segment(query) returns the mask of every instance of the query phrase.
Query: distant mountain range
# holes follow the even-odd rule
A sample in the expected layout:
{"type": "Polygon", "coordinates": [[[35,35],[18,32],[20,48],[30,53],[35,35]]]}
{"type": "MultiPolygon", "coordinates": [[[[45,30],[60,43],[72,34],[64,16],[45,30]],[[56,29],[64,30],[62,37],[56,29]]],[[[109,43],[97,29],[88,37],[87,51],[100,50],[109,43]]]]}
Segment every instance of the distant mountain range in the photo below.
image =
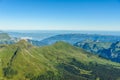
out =
{"type": "Polygon", "coordinates": [[[87,41],[76,42],[78,43],[74,44],[76,46],[82,48],[87,51],[93,53],[94,53],[101,56],[102,57],[109,59],[113,61],[118,62],[120,63],[120,41],[114,42],[101,42],[89,40],[85,40],[87,41]]]}
{"type": "Polygon", "coordinates": [[[24,40],[21,40],[15,44],[7,45],[0,45],[0,79],[3,80],[120,80],[120,64],[109,61],[98,56],[87,52],[82,49],[75,47],[67,43],[63,42],[57,42],[54,44],[47,46],[39,47],[31,45],[31,44],[24,40]]]}
{"type": "Polygon", "coordinates": [[[47,38],[40,41],[40,43],[42,43],[44,45],[49,45],[55,43],[57,41],[62,41],[67,42],[73,45],[74,44],[77,42],[86,40],[87,39],[95,41],[108,42],[115,42],[120,40],[120,36],[105,35],[101,35],[89,34],[60,34],[62,35],[58,35],[47,38]]]}

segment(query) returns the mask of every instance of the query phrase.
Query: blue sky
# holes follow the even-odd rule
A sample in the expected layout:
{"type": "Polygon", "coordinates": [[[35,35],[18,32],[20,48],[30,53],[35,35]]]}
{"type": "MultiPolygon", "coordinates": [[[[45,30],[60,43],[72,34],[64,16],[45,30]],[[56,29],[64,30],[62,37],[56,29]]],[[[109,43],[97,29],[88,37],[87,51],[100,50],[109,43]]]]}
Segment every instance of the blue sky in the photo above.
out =
{"type": "Polygon", "coordinates": [[[0,30],[102,30],[107,31],[105,30],[114,31],[120,31],[120,0],[0,0],[0,30]]]}

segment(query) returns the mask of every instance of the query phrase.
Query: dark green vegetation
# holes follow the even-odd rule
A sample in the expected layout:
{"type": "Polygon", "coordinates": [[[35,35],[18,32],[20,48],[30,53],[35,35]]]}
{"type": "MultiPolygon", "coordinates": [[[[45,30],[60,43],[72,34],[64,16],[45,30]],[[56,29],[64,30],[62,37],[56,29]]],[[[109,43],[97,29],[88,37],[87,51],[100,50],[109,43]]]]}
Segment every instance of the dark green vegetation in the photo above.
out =
{"type": "Polygon", "coordinates": [[[76,46],[84,49],[89,52],[94,53],[100,56],[105,58],[116,62],[120,62],[120,42],[118,41],[113,43],[111,42],[104,42],[98,41],[86,40],[84,41],[78,42],[74,45],[76,46]]]}
{"type": "Polygon", "coordinates": [[[21,40],[21,41],[15,44],[7,45],[1,45],[0,48],[0,79],[3,80],[120,80],[120,64],[109,61],[108,61],[105,59],[99,58],[99,57],[87,52],[83,50],[70,45],[70,44],[62,42],[56,42],[55,44],[48,46],[39,47],[33,46],[25,41],[23,40],[21,40]]]}

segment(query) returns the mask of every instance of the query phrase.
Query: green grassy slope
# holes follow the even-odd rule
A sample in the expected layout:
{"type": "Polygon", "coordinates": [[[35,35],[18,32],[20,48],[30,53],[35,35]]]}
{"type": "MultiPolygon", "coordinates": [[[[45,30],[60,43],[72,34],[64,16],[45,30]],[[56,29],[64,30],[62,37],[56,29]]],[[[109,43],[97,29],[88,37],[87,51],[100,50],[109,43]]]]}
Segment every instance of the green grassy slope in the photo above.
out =
{"type": "Polygon", "coordinates": [[[9,45],[1,45],[0,48],[0,80],[2,79],[3,80],[120,80],[120,64],[108,61],[104,59],[99,58],[99,57],[86,52],[84,50],[74,47],[67,43],[61,42],[57,42],[54,44],[49,46],[39,47],[33,46],[25,41],[23,40],[21,40],[21,41],[15,44],[9,45]],[[111,76],[112,74],[112,78],[111,76]]]}

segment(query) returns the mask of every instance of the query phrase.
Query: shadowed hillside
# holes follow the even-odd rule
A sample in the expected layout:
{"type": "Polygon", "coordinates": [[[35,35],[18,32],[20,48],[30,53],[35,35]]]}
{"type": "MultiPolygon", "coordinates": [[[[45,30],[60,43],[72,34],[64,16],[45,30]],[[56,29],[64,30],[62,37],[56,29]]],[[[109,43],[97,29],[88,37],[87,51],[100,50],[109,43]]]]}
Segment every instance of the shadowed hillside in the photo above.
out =
{"type": "Polygon", "coordinates": [[[90,40],[86,40],[84,41],[78,42],[75,44],[74,45],[78,47],[82,48],[87,51],[98,55],[107,59],[111,60],[112,61],[119,62],[120,64],[120,41],[115,42],[111,43],[113,42],[106,42],[94,41],[90,40]]]}

